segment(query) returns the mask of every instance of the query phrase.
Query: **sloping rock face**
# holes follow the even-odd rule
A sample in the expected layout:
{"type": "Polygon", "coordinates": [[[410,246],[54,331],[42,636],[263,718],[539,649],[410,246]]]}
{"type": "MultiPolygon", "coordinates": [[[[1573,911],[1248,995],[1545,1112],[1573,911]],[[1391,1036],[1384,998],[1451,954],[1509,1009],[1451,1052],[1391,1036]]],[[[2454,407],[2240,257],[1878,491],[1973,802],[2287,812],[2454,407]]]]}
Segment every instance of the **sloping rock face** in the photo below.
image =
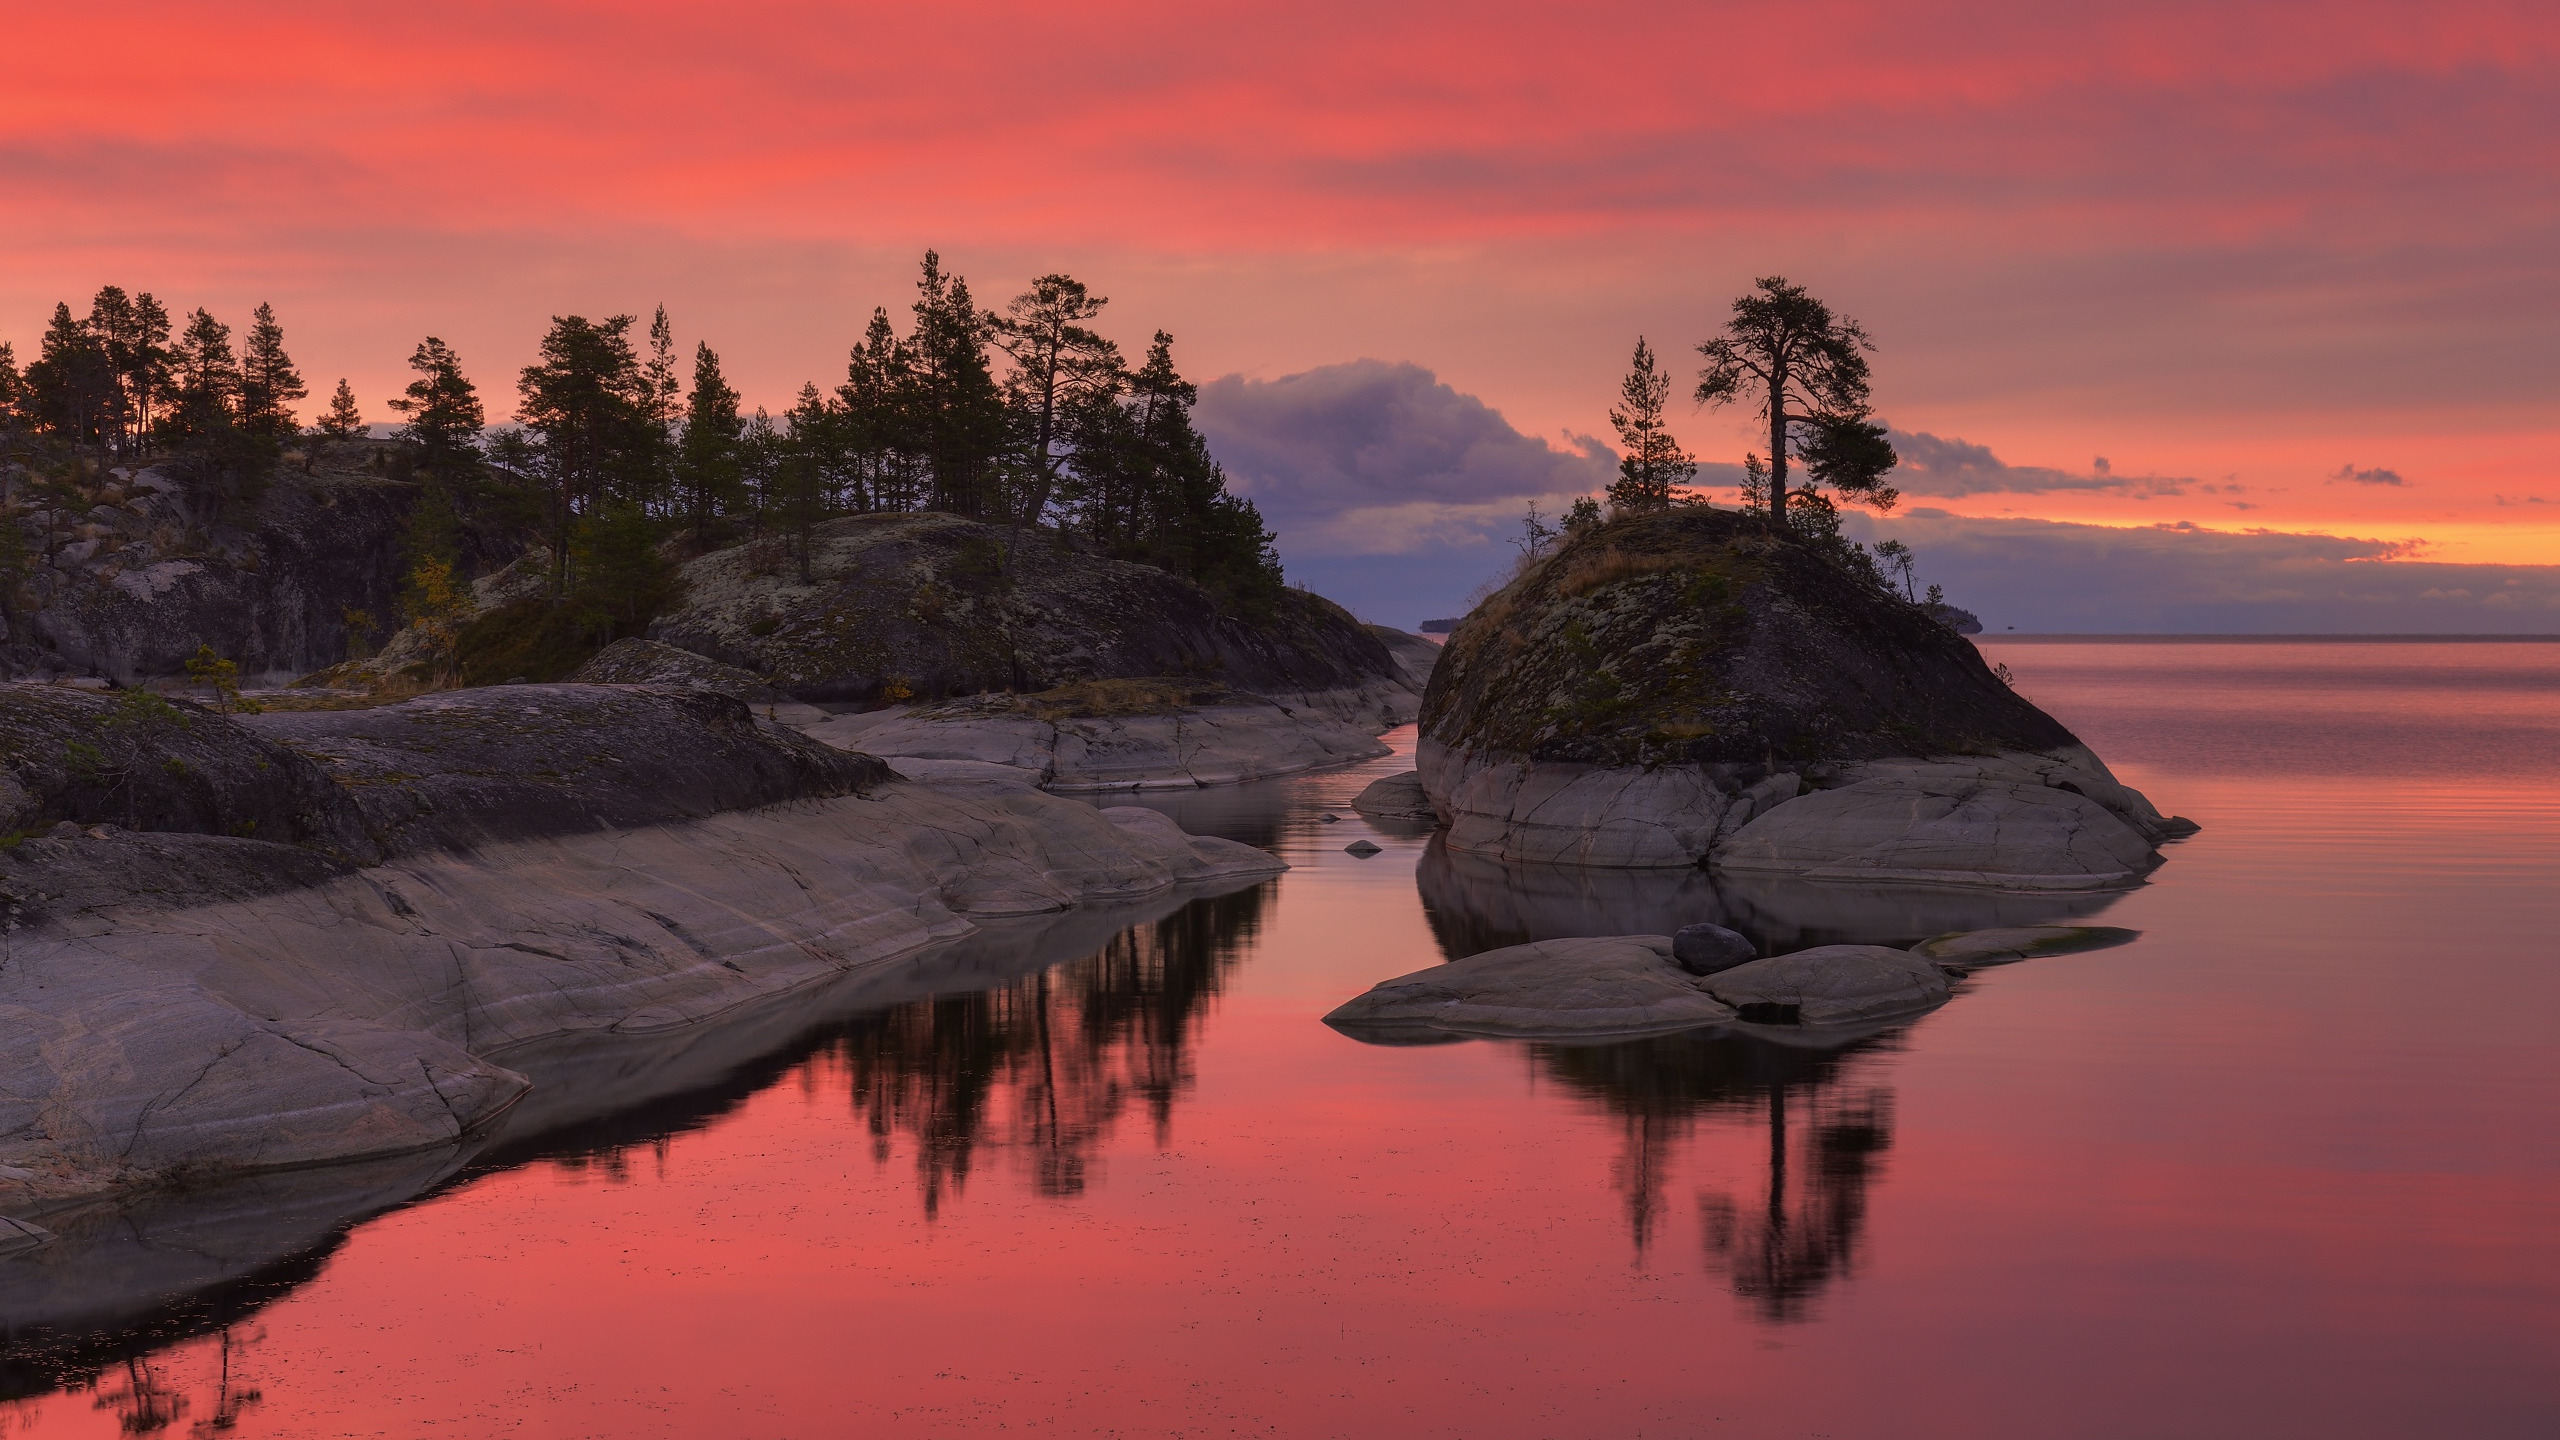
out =
{"type": "Polygon", "coordinates": [[[1337,606],[1303,591],[1285,590],[1267,618],[1224,614],[1206,592],[1169,572],[1062,549],[1054,533],[1026,532],[1007,561],[1004,530],[940,513],[856,516],[819,526],[812,544],[812,584],[802,585],[790,557],[772,544],[739,546],[700,557],[684,567],[685,602],[651,626],[650,637],[755,673],[802,700],[834,702],[929,699],[994,691],[1040,691],[1089,679],[1188,676],[1274,697],[1392,683],[1401,689],[1402,674],[1382,643],[1337,606]]]}
{"type": "Polygon", "coordinates": [[[758,724],[747,704],[729,695],[694,688],[562,684],[505,686],[440,693],[373,709],[271,713],[241,717],[241,725],[306,757],[354,798],[377,850],[382,855],[665,823],[727,811],[852,794],[888,779],[888,768],[875,758],[823,746],[782,727],[758,724]]]}
{"type": "Polygon", "coordinates": [[[717,690],[752,702],[779,699],[781,695],[752,673],[661,642],[634,637],[617,640],[582,665],[569,679],[576,684],[677,684],[717,690]]]}
{"type": "Polygon", "coordinates": [[[359,805],[317,765],[294,750],[188,701],[161,701],[138,692],[105,692],[38,683],[0,684],[0,832],[24,833],[55,822],[282,842],[354,861],[376,856],[359,805]]]}
{"type": "Polygon", "coordinates": [[[970,761],[1011,767],[1031,783],[1055,792],[1192,788],[1235,783],[1368,759],[1391,753],[1370,729],[1252,695],[1231,693],[1199,696],[1201,703],[1165,705],[1145,714],[1044,713],[1035,697],[985,696],[937,705],[842,715],[809,727],[810,737],[891,760],[970,761]]]}
{"type": "Polygon", "coordinates": [[[1426,689],[1443,647],[1423,636],[1372,623],[1364,627],[1385,645],[1396,662],[1408,686],[1418,695],[1426,689]]]}
{"type": "Polygon", "coordinates": [[[401,531],[418,492],[416,485],[350,469],[308,477],[288,468],[274,477],[255,506],[239,516],[214,513],[163,469],[148,468],[108,482],[88,509],[36,512],[25,531],[29,552],[37,561],[27,585],[35,606],[18,616],[9,640],[43,647],[74,673],[96,673],[120,682],[179,673],[201,644],[238,663],[244,674],[298,674],[338,663],[349,655],[348,610],[363,610],[386,629],[397,619],[401,531]]]}
{"type": "Polygon", "coordinates": [[[1928,614],[1749,517],[1698,506],[1610,522],[1571,539],[1473,612],[1452,637],[1423,702],[1417,769],[1454,849],[1511,861],[1635,867],[1716,864],[1792,875],[1926,883],[2052,886],[2122,884],[2153,862],[2152,845],[2192,827],[2163,818],[2055,722],[1995,677],[1971,645],[1928,614]]]}

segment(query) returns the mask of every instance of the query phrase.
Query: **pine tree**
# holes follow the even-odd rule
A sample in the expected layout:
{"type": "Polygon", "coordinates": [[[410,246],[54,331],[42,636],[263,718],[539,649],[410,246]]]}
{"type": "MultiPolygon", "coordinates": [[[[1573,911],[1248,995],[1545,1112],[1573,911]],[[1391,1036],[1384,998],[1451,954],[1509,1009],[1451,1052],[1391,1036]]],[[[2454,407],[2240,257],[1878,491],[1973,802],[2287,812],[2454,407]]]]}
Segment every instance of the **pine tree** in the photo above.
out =
{"type": "Polygon", "coordinates": [[[518,419],[533,436],[543,512],[554,559],[553,594],[565,597],[571,585],[571,542],[579,521],[613,500],[640,506],[665,439],[652,414],[654,389],[628,339],[635,317],[620,314],[598,324],[577,316],[556,317],[540,348],[540,361],[520,373],[518,419]]]}
{"type": "Polygon", "coordinates": [[[1014,458],[1021,477],[1013,527],[1038,523],[1051,501],[1065,449],[1071,446],[1077,422],[1117,396],[1123,377],[1118,346],[1086,326],[1108,302],[1068,275],[1050,274],[1040,277],[992,321],[993,340],[1014,362],[1004,388],[1014,436],[1014,458]]]}
{"type": "Polygon", "coordinates": [[[132,379],[142,345],[142,318],[134,302],[120,286],[104,285],[91,300],[90,311],[83,324],[105,355],[107,368],[118,378],[105,421],[112,434],[112,445],[121,454],[131,455],[138,450],[143,417],[142,397],[135,394],[132,379]]]}
{"type": "Polygon", "coordinates": [[[908,350],[896,335],[885,310],[876,308],[862,340],[852,348],[846,381],[836,392],[837,437],[851,467],[844,502],[855,511],[912,509],[919,503],[921,468],[911,434],[908,400],[913,387],[908,350]]]}
{"type": "Polygon", "coordinates": [[[736,509],[739,502],[739,442],[745,424],[739,411],[739,394],[725,382],[717,354],[705,343],[697,343],[692,390],[687,403],[677,463],[678,488],[696,542],[707,541],[715,521],[736,509]]]}
{"type": "Polygon", "coordinates": [[[25,382],[18,365],[12,343],[0,341],[0,459],[19,449],[26,431],[32,428],[25,382]]]}
{"type": "Polygon", "coordinates": [[[1788,485],[1789,459],[1802,459],[1814,484],[1830,484],[1846,498],[1887,510],[1899,497],[1881,478],[1898,461],[1882,427],[1870,418],[1871,384],[1867,354],[1875,348],[1863,329],[1799,287],[1773,275],[1756,281],[1754,291],[1736,299],[1724,334],[1697,347],[1707,364],[1695,393],[1698,403],[1717,405],[1756,395],[1770,444],[1763,490],[1770,517],[1794,528],[1821,527],[1828,502],[1815,488],[1803,491],[1824,504],[1798,506],[1788,485]]]}
{"type": "MultiPolygon", "coordinates": [[[[463,374],[456,353],[441,339],[430,335],[419,344],[408,363],[419,377],[408,384],[403,395],[388,402],[391,409],[407,418],[395,437],[417,448],[419,467],[432,473],[451,473],[467,467],[476,459],[476,442],[485,424],[484,410],[473,383],[463,374]]],[[[344,400],[344,417],[351,427],[359,423],[353,396],[342,379],[338,393],[344,400]]],[[[333,399],[331,418],[339,416],[337,401],[333,399]]]]}
{"type": "Polygon", "coordinates": [[[648,358],[644,366],[642,405],[650,437],[658,441],[653,454],[635,458],[634,472],[626,489],[628,496],[650,514],[667,513],[677,499],[675,470],[679,459],[678,439],[685,411],[686,393],[680,379],[671,324],[663,303],[655,309],[648,336],[648,358]]]}
{"type": "Polygon", "coordinates": [[[235,427],[243,377],[232,346],[230,328],[201,307],[192,312],[174,350],[174,410],[168,421],[171,433],[178,438],[202,437],[235,427]]]}
{"type": "Polygon", "coordinates": [[[1623,447],[1619,479],[1608,488],[1609,500],[1618,510],[1630,512],[1662,509],[1670,506],[1677,488],[1695,475],[1695,459],[1680,448],[1665,426],[1665,412],[1672,383],[1669,373],[1659,368],[1647,342],[1640,336],[1634,352],[1630,371],[1622,385],[1622,404],[1608,414],[1623,447]]]}
{"type": "Polygon", "coordinates": [[[269,304],[262,302],[253,313],[253,322],[245,344],[240,368],[239,413],[241,426],[251,434],[275,440],[296,433],[299,427],[291,403],[307,396],[307,388],[284,348],[284,336],[269,304]]]}
{"type": "Polygon", "coordinates": [[[314,428],[328,439],[341,442],[352,439],[368,430],[347,379],[341,377],[327,407],[316,420],[314,428]]]}
{"type": "Polygon", "coordinates": [[[928,251],[922,263],[909,353],[907,421],[926,470],[931,507],[974,518],[998,512],[1002,503],[995,464],[1005,442],[1006,413],[986,352],[990,331],[989,318],[976,309],[965,280],[942,273],[938,254],[928,251]]]}
{"type": "Polygon", "coordinates": [[[97,445],[102,453],[111,437],[108,430],[117,382],[106,350],[80,322],[75,320],[67,304],[58,302],[50,323],[40,339],[37,359],[28,365],[24,378],[33,425],[61,445],[73,448],[97,445]]]}

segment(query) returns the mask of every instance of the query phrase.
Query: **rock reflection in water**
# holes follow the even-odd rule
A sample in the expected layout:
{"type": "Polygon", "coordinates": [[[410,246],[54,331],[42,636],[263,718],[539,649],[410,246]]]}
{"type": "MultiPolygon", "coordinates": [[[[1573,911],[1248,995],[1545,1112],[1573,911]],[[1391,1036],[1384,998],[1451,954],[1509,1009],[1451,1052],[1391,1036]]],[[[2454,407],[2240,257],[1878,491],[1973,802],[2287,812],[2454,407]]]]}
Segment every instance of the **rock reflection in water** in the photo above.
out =
{"type": "Polygon", "coordinates": [[[1449,849],[1434,837],[1418,866],[1417,881],[1433,935],[1450,960],[1534,940],[1620,934],[1666,934],[1700,921],[1722,924],[1753,938],[1765,955],[1833,943],[1907,945],[1950,931],[2056,923],[2099,913],[2124,892],[2012,892],[1715,875],[1703,869],[1644,869],[1508,864],[1449,849]]]}
{"type": "Polygon", "coordinates": [[[923,1206],[929,1217],[963,1188],[982,1151],[1004,1150],[1026,1157],[1038,1193],[1058,1198],[1083,1191],[1096,1153],[1132,1105],[1143,1108],[1160,1144],[1167,1142],[1174,1104],[1194,1083],[1194,1044],[1199,1024],[1261,924],[1270,886],[1194,903],[1161,920],[1123,930],[1094,955],[986,991],[925,1001],[894,1009],[848,1034],[838,1047],[854,1105],[871,1126],[876,1160],[890,1164],[902,1135],[912,1144],[923,1206]]]}
{"type": "Polygon", "coordinates": [[[1755,1196],[1706,1191],[1697,1197],[1705,1261],[1766,1322],[1792,1322],[1808,1318],[1813,1300],[1834,1280],[1848,1277],[1864,1233],[1870,1188],[1892,1136],[1893,1093],[1878,1082],[1879,1058],[1897,1047],[1894,1036],[1876,1037],[1834,1051],[1780,1045],[1745,1036],[1692,1032],[1606,1045],[1529,1045],[1535,1070],[1603,1109],[1619,1124],[1623,1141],[1611,1178],[1623,1196],[1639,1264],[1670,1214],[1666,1193],[1671,1164],[1702,1123],[1721,1121],[1758,1130],[1765,1141],[1762,1182],[1755,1196]]]}

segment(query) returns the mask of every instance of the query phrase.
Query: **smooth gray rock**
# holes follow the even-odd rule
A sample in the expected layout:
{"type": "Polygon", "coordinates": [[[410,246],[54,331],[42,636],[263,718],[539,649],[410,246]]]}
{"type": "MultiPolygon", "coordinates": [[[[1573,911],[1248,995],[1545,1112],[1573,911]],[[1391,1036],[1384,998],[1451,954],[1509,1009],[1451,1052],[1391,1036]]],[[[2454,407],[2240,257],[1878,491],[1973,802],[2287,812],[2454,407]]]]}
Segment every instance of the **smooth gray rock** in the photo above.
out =
{"type": "Polygon", "coordinates": [[[1724,872],[1772,872],[1825,880],[1951,884],[2023,890],[2108,888],[2131,884],[2157,862],[2150,840],[2098,802],[2072,790],[1985,774],[1986,767],[1952,765],[1884,774],[1792,800],[1745,825],[1715,851],[1714,864],[1724,872]]]}
{"type": "MultiPolygon", "coordinates": [[[[0,961],[0,1065],[0,1163],[33,1173],[23,1193],[56,1197],[260,1167],[300,1165],[456,1144],[524,1094],[527,1079],[498,1059],[512,1046],[590,1031],[669,1032],[707,1023],[750,1003],[873,967],[970,930],[972,918],[1033,915],[1157,894],[1177,885],[1257,878],[1287,868],[1264,851],[1184,833],[1157,811],[1101,809],[1019,788],[926,786],[888,781],[868,791],[631,828],[418,848],[370,869],[329,868],[306,884],[221,896],[224,855],[205,860],[207,879],[183,897],[93,895],[94,905],[55,904],[7,937],[0,961]]],[[[203,836],[133,836],[24,841],[5,859],[57,880],[84,863],[76,848],[158,845],[305,854],[292,848],[203,836]]]]}
{"type": "Polygon", "coordinates": [[[1929,961],[1902,950],[1866,945],[1831,945],[1755,961],[1720,972],[1699,982],[1719,1001],[1734,1008],[1744,1021],[1822,1026],[1853,1025],[1919,1013],[1944,1002],[1950,993],[1947,978],[1929,961]]]}
{"type": "Polygon", "coordinates": [[[1010,767],[1044,789],[1062,793],[1194,788],[1243,782],[1369,759],[1390,753],[1372,730],[1311,710],[1260,697],[1219,691],[1211,703],[1173,708],[1166,713],[1048,717],[1035,707],[1038,697],[986,696],[938,704],[841,715],[808,727],[807,734],[824,743],[880,757],[896,766],[912,759],[969,761],[1010,767]]]}
{"type": "Polygon", "coordinates": [[[1343,847],[1345,852],[1359,858],[1368,858],[1383,852],[1381,848],[1373,843],[1364,839],[1353,842],[1343,847]]]}
{"type": "Polygon", "coordinates": [[[2140,931],[2110,926],[2041,925],[2004,927],[1940,935],[1913,947],[1913,952],[1942,966],[1977,968],[2011,963],[2026,959],[2113,947],[2129,943],[2139,937],[2140,931]]]}
{"type": "Polygon", "coordinates": [[[1759,958],[1758,949],[1749,938],[1723,926],[1705,921],[1680,927],[1673,935],[1675,961],[1688,973],[1701,976],[1712,975],[1759,958]]]}
{"type": "Polygon", "coordinates": [[[1416,772],[1408,771],[1375,780],[1352,801],[1352,807],[1361,814],[1380,819],[1430,822],[1437,819],[1416,772]]]}
{"type": "Polygon", "coordinates": [[[1529,1036],[1629,1035],[1692,1028],[1734,1019],[1734,1012],[1673,963],[1670,936],[1639,935],[1542,941],[1491,951],[1386,981],[1327,1014],[1326,1023],[1353,1033],[1421,1029],[1474,1034],[1529,1036]]]}

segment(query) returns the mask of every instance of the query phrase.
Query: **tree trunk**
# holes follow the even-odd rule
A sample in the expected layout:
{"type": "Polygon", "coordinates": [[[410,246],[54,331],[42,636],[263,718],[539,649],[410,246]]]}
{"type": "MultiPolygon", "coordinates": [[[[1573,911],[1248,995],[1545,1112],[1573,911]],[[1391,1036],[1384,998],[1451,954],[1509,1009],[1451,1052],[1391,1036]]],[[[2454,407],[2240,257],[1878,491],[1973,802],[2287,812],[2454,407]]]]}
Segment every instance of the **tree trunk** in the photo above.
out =
{"type": "Polygon", "coordinates": [[[1769,415],[1771,431],[1771,452],[1769,466],[1769,497],[1772,521],[1782,527],[1786,524],[1787,465],[1787,419],[1785,405],[1786,368],[1782,359],[1773,368],[1769,391],[1769,415]]]}

